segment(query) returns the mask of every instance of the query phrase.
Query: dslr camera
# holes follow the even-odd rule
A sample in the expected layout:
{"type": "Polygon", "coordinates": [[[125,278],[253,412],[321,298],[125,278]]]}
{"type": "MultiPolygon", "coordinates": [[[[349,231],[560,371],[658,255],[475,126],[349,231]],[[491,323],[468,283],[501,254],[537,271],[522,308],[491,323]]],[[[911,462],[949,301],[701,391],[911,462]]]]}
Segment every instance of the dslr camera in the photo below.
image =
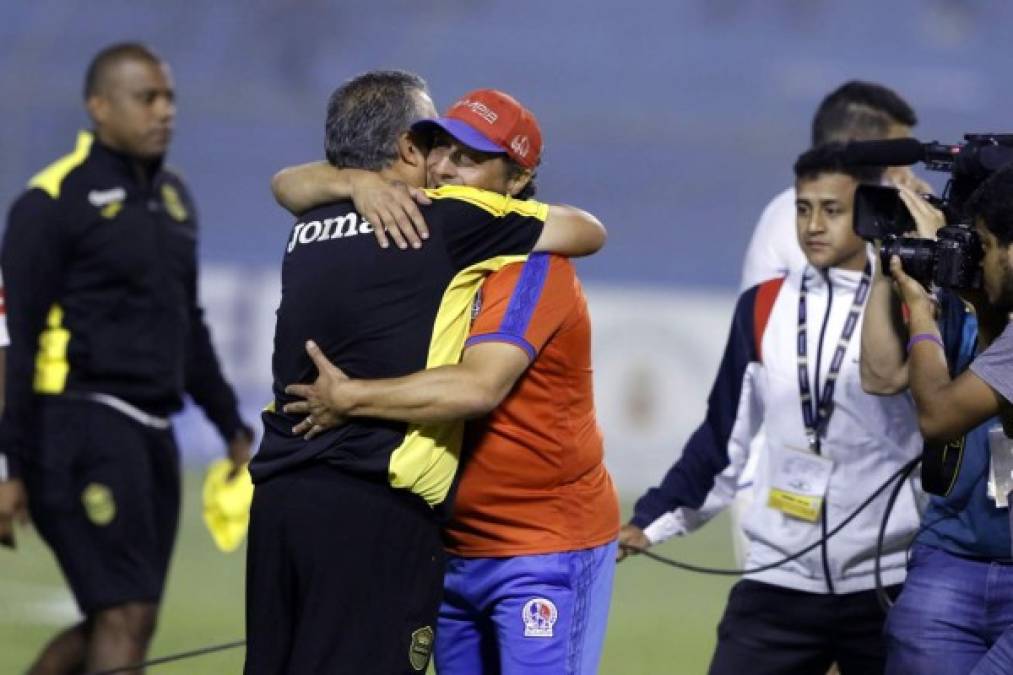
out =
{"type": "Polygon", "coordinates": [[[928,170],[951,173],[941,199],[928,195],[923,196],[946,216],[946,225],[938,231],[936,241],[904,236],[916,229],[915,223],[895,188],[862,184],[856,191],[853,226],[856,233],[867,241],[881,240],[880,254],[884,270],[888,268],[891,257],[897,255],[907,273],[927,287],[932,285],[957,290],[976,289],[981,287],[981,242],[973,226],[963,215],[964,205],[976,188],[992,173],[1013,160],[1013,134],[966,134],[961,144],[921,143],[914,139],[883,141],[853,142],[844,146],[845,162],[854,165],[898,166],[923,162],[928,170]]]}

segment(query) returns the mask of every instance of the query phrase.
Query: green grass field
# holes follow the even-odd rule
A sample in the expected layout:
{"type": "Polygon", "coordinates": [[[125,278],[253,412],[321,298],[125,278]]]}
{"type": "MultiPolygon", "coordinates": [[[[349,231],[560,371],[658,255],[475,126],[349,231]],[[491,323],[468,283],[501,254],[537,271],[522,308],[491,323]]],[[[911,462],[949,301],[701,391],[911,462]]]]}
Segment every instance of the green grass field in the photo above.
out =
{"type": "MultiPolygon", "coordinates": [[[[600,673],[624,675],[655,674],[692,675],[705,672],[714,645],[716,625],[733,578],[696,575],[672,569],[641,557],[622,562],[617,571],[608,635],[600,673]]],[[[243,638],[244,550],[223,556],[214,547],[200,520],[199,474],[187,474],[181,530],[152,656],[156,657],[218,643],[228,642],[243,638]]],[[[43,644],[61,626],[72,622],[76,611],[51,554],[33,532],[21,532],[17,553],[0,550],[0,674],[22,673],[43,644]]],[[[656,550],[662,554],[702,564],[730,567],[732,558],[727,519],[722,517],[689,539],[669,542],[656,550]]],[[[156,675],[213,675],[242,672],[243,649],[236,649],[150,669],[156,675]]]]}

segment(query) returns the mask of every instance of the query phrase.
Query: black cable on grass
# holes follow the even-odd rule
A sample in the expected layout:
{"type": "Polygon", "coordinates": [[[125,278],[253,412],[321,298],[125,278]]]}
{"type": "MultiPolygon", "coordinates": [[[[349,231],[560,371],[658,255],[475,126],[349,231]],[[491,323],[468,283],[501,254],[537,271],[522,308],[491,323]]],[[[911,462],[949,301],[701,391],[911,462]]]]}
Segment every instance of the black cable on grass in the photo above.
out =
{"type": "Polygon", "coordinates": [[[232,642],[210,646],[154,659],[135,664],[99,671],[94,671],[85,675],[117,675],[143,669],[149,667],[201,656],[208,654],[240,647],[246,644],[245,639],[232,642]]]}

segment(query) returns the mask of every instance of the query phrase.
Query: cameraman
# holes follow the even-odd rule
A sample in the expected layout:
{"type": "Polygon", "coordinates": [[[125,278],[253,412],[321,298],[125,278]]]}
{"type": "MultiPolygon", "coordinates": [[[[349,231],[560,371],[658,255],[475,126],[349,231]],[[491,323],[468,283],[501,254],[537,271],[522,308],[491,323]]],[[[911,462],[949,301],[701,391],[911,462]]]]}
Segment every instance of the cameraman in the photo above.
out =
{"type": "MultiPolygon", "coordinates": [[[[953,291],[941,291],[937,303],[919,282],[905,274],[898,258],[891,260],[891,271],[910,313],[906,330],[887,276],[876,274],[862,335],[861,373],[864,388],[871,393],[892,394],[909,387],[916,401],[920,429],[928,443],[945,443],[959,463],[944,496],[932,496],[923,527],[914,544],[904,591],[891,611],[887,623],[888,673],[925,673],[984,672],[1013,672],[1013,653],[999,641],[1004,632],[1013,635],[1013,570],[1007,514],[988,496],[990,419],[1007,409],[1013,394],[1013,336],[1005,328],[1013,303],[1013,274],[1010,269],[1013,234],[1013,168],[1006,168],[987,179],[966,204],[965,214],[974,224],[983,243],[983,292],[963,293],[976,309],[972,315],[953,291]]],[[[920,236],[931,238],[943,222],[942,215],[909,190],[900,195],[917,223],[920,236]]]]}

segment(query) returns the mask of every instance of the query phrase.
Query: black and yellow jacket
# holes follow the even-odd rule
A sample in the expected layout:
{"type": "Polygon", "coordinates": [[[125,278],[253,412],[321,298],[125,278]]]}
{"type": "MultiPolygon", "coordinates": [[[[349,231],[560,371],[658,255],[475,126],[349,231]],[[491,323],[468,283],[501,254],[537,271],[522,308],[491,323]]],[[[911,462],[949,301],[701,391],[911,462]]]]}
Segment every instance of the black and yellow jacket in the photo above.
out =
{"type": "Polygon", "coordinates": [[[282,264],[282,296],[278,311],[273,354],[274,402],[262,416],[265,427],[260,449],[249,467],[254,481],[259,483],[308,463],[325,463],[342,471],[415,493],[433,507],[445,511],[457,471],[464,422],[416,424],[357,418],[306,441],[291,430],[302,418],[284,413],[284,405],[293,399],[285,393],[286,385],[314,380],[317,372],[305,349],[305,340],[314,339],[327,356],[351,377],[371,379],[397,377],[458,362],[467,337],[475,295],[484,277],[505,265],[524,260],[540,238],[548,206],[462,186],[447,186],[426,192],[433,203],[420,207],[430,228],[431,238],[418,250],[381,249],[374,240],[373,225],[356,212],[351,200],[328,204],[304,213],[291,229],[282,264]]]}
{"type": "Polygon", "coordinates": [[[180,408],[184,391],[191,395],[227,439],[242,427],[234,392],[223,379],[197,299],[197,221],[190,197],[180,178],[157,163],[141,171],[135,161],[104,146],[89,132],[80,132],[75,150],[35,176],[10,210],[0,256],[4,277],[11,342],[7,357],[6,406],[0,430],[0,450],[13,466],[32,460],[41,396],[99,393],[116,397],[151,415],[164,416],[180,408]]]}

